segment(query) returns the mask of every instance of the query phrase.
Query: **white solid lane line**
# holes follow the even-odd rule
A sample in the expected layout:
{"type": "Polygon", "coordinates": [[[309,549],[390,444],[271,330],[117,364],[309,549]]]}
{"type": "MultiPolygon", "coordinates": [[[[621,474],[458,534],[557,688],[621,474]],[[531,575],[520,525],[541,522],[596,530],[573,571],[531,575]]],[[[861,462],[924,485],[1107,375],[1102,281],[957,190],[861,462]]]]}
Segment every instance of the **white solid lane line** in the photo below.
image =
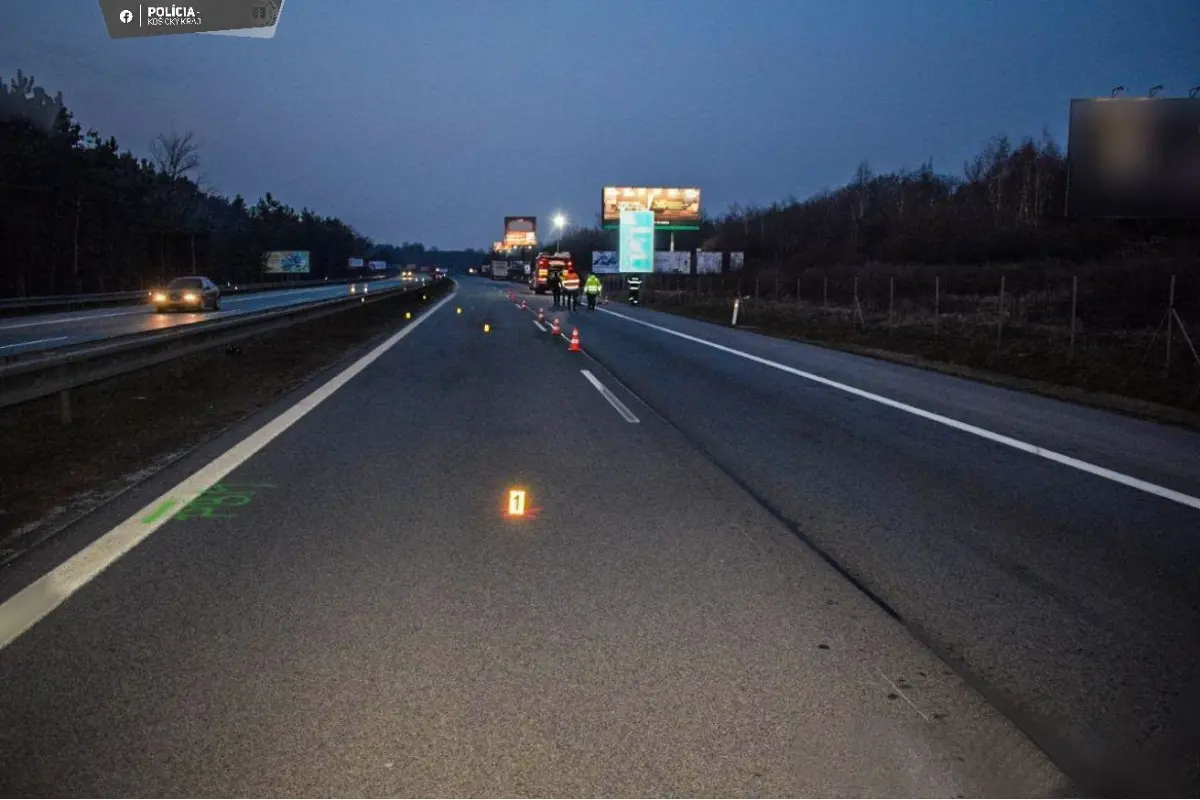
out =
{"type": "Polygon", "coordinates": [[[452,292],[422,315],[292,406],[73,556],[0,605],[0,650],[6,647],[56,608],[73,594],[166,523],[173,515],[160,513],[164,505],[176,510],[187,505],[288,429],[383,355],[456,295],[452,292]]]}
{"type": "Polygon", "coordinates": [[[55,337],[39,339],[4,345],[0,345],[0,350],[21,347],[50,342],[64,340],[70,337],[63,336],[55,337]]]}
{"type": "Polygon", "coordinates": [[[547,331],[543,324],[535,319],[533,323],[537,328],[543,332],[547,331]]]}
{"type": "Polygon", "coordinates": [[[588,370],[582,368],[581,372],[584,376],[616,410],[628,423],[638,423],[639,419],[633,414],[631,410],[627,407],[600,381],[588,370]]]}
{"type": "Polygon", "coordinates": [[[998,433],[841,383],[758,356],[606,309],[600,309],[606,314],[742,358],[922,418],[1113,482],[1199,510],[1200,498],[1190,495],[998,433]]]}

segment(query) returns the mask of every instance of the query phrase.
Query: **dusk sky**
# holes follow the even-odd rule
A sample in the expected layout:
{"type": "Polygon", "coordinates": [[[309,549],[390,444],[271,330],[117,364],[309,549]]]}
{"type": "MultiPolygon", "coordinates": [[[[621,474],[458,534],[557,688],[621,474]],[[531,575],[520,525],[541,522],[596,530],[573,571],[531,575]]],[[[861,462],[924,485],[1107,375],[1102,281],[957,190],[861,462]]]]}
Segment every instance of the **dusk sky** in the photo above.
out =
{"type": "Polygon", "coordinates": [[[501,234],[503,215],[537,214],[544,228],[557,210],[577,224],[594,224],[603,184],[699,185],[707,214],[723,214],[732,203],[765,204],[844,183],[864,158],[880,171],[933,159],[935,170],[961,174],[962,164],[996,133],[1038,136],[1045,128],[1064,145],[1069,99],[1106,94],[1120,83],[1136,95],[1161,82],[1176,97],[1200,82],[1200,3],[1195,0],[996,0],[344,0],[288,0],[273,40],[193,34],[110,41],[96,0],[20,0],[8,4],[0,37],[0,76],[7,80],[20,68],[51,92],[61,90],[78,121],[143,156],[159,131],[194,131],[201,144],[201,172],[214,190],[254,200],[269,190],[285,203],[340,217],[379,242],[418,241],[444,249],[487,246],[501,234]]]}

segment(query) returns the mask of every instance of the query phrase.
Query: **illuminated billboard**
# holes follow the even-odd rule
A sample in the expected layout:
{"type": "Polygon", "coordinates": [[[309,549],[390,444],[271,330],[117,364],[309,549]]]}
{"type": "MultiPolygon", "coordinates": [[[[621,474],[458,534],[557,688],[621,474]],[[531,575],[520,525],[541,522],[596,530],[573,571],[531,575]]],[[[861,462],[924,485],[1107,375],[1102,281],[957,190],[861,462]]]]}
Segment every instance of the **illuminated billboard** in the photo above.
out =
{"type": "Polygon", "coordinates": [[[1200,218],[1200,98],[1101,98],[1071,100],[1068,146],[1068,176],[1067,213],[1074,217],[1131,218],[1200,218]]]}
{"type": "Polygon", "coordinates": [[[306,251],[271,251],[264,254],[263,260],[264,264],[264,272],[268,274],[306,274],[310,272],[310,253],[306,251]]]}
{"type": "Polygon", "coordinates": [[[536,224],[536,217],[528,216],[509,216],[504,219],[504,243],[507,248],[532,247],[537,247],[536,224]]]}
{"type": "Polygon", "coordinates": [[[623,210],[652,211],[655,217],[655,228],[659,230],[699,230],[701,223],[701,196],[699,188],[679,188],[616,186],[605,186],[602,191],[602,226],[607,229],[618,228],[620,224],[620,215],[623,210]]]}

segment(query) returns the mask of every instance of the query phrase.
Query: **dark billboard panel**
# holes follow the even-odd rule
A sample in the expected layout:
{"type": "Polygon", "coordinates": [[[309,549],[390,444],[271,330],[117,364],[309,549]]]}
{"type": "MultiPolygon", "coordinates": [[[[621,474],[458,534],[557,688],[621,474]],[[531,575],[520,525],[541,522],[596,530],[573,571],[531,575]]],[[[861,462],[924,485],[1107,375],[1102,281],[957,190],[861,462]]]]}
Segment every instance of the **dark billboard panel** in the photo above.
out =
{"type": "Polygon", "coordinates": [[[701,194],[699,188],[607,186],[602,189],[602,227],[612,229],[619,228],[621,211],[653,211],[655,218],[655,229],[660,230],[699,230],[701,225],[701,194]]]}
{"type": "Polygon", "coordinates": [[[1072,100],[1068,146],[1069,174],[1067,213],[1074,217],[1131,218],[1200,218],[1200,98],[1101,98],[1072,100]]]}

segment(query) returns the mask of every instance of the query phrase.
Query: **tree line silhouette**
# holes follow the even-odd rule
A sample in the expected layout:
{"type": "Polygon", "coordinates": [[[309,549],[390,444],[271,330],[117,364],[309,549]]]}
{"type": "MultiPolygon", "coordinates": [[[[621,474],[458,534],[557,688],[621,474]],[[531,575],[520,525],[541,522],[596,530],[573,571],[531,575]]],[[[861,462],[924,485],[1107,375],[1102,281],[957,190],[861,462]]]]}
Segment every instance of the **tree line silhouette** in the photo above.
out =
{"type": "Polygon", "coordinates": [[[306,208],[296,210],[268,193],[252,205],[239,195],[229,198],[209,189],[200,173],[199,147],[191,133],[163,132],[151,143],[149,159],[121,150],[115,138],[81,128],[64,102],[61,92],[52,95],[19,70],[16,77],[0,84],[0,206],[7,210],[0,218],[0,297],[133,290],[182,274],[202,273],[220,282],[263,281],[262,254],[270,250],[309,250],[313,278],[345,276],[351,256],[400,264],[414,263],[454,267],[479,261],[476,253],[428,250],[418,242],[395,246],[373,242],[341,219],[306,208]]]}
{"type": "MultiPolygon", "coordinates": [[[[676,249],[745,252],[747,268],[795,275],[806,269],[871,264],[971,265],[1047,261],[1081,264],[1145,257],[1195,257],[1200,251],[1200,241],[1192,221],[1073,219],[1065,217],[1068,172],[1066,155],[1047,132],[1040,139],[1026,138],[1017,145],[1005,134],[993,138],[964,166],[961,175],[939,174],[928,161],[917,168],[877,174],[864,160],[846,185],[823,190],[804,200],[792,198],[764,207],[733,206],[726,214],[705,219],[699,232],[676,232],[676,249]]],[[[593,227],[573,229],[564,236],[562,248],[580,252],[616,249],[616,233],[593,227]]],[[[656,249],[667,249],[665,234],[660,233],[656,249]]]]}

